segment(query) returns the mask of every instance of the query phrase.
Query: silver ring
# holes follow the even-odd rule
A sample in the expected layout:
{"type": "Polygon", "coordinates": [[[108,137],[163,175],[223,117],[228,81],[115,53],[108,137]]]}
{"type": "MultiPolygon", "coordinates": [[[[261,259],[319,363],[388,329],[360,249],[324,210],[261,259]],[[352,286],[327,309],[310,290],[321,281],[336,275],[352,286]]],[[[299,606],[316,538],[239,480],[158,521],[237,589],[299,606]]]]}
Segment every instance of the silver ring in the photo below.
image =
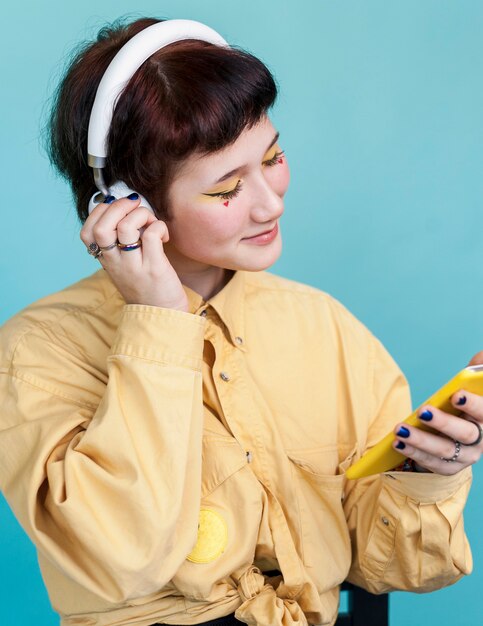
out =
{"type": "Polygon", "coordinates": [[[468,446],[472,446],[477,445],[482,441],[483,437],[483,429],[480,424],[472,420],[467,419],[467,421],[468,421],[476,425],[478,429],[478,435],[476,440],[471,443],[467,444],[463,444],[463,445],[468,446]]]}
{"type": "Polygon", "coordinates": [[[123,244],[119,242],[116,244],[122,252],[123,251],[129,251],[137,249],[141,247],[142,245],[142,241],[140,237],[136,242],[128,244],[123,244]]]}
{"type": "Polygon", "coordinates": [[[96,259],[102,256],[102,252],[100,248],[97,243],[98,242],[91,242],[87,247],[87,252],[96,259]]]}
{"type": "Polygon", "coordinates": [[[99,250],[104,251],[110,250],[117,246],[118,244],[118,240],[107,246],[98,246],[99,248],[99,250]]]}
{"type": "Polygon", "coordinates": [[[460,453],[461,447],[461,442],[454,440],[455,446],[455,450],[454,455],[450,458],[440,457],[440,459],[444,461],[449,463],[451,462],[455,462],[458,458],[460,453]]]}

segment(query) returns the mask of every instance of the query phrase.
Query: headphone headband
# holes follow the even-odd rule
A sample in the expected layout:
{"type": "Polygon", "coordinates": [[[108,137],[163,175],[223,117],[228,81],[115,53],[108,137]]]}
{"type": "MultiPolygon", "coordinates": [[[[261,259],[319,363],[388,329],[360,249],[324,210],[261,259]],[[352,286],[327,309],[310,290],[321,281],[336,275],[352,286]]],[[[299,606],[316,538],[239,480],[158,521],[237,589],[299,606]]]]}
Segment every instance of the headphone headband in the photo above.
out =
{"type": "Polygon", "coordinates": [[[215,31],[202,23],[192,20],[176,19],[157,23],[146,28],[129,40],[119,51],[110,63],[99,84],[96,94],[89,122],[88,135],[88,165],[94,168],[96,184],[103,193],[105,188],[101,170],[105,165],[107,156],[107,138],[117,100],[123,89],[139,67],[155,52],[165,46],[176,41],[188,39],[197,39],[209,42],[219,46],[228,46],[227,42],[215,31]]]}

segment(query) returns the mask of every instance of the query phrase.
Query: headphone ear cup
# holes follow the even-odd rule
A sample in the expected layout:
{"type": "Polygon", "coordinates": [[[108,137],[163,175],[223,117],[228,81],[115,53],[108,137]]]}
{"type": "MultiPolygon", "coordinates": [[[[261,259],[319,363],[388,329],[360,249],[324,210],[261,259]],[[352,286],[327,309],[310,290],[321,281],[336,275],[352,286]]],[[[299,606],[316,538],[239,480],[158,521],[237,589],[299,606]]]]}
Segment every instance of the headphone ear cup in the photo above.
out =
{"type": "MultiPolygon", "coordinates": [[[[142,206],[154,213],[153,209],[144,196],[128,187],[124,181],[117,181],[109,186],[109,193],[117,199],[123,198],[133,193],[138,193],[141,200],[140,206],[142,206]]],[[[98,204],[103,202],[104,198],[103,194],[98,191],[91,198],[88,205],[88,209],[89,215],[98,204]]]]}
{"type": "Polygon", "coordinates": [[[89,201],[88,206],[88,213],[90,214],[97,205],[103,202],[104,198],[104,196],[100,191],[96,191],[92,196],[89,201]]]}

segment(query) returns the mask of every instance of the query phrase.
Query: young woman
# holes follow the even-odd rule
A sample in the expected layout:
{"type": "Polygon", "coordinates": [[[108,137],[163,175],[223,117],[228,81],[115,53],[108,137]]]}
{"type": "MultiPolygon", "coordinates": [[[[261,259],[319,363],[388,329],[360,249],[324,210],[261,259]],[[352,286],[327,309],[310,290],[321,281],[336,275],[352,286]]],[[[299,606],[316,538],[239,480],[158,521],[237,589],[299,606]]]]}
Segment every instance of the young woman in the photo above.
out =
{"type": "Polygon", "coordinates": [[[0,486],[21,524],[37,547],[41,570],[53,605],[64,625],[247,624],[259,626],[333,624],[338,611],[338,585],[346,578],[374,592],[401,589],[427,591],[450,584],[471,571],[471,557],[463,526],[462,512],[471,482],[471,467],[482,455],[483,399],[462,390],[452,400],[465,411],[463,420],[426,406],[423,417],[437,433],[399,428],[410,407],[407,383],[381,344],[343,306],[323,292],[264,272],[281,254],[280,222],[290,173],[279,135],[268,114],[277,94],[274,79],[261,61],[242,51],[193,40],[176,42],[153,53],[129,81],[117,103],[109,133],[108,184],[121,179],[148,199],[155,213],[143,207],[137,192],[121,198],[106,197],[88,214],[88,201],[97,190],[86,162],[88,122],[96,90],[109,63],[127,41],[157,20],[143,19],[121,27],[107,28],[75,57],[60,87],[51,120],[51,158],[70,183],[82,224],[81,239],[103,268],[67,289],[36,302],[10,320],[1,332],[0,486]],[[345,481],[344,470],[392,428],[412,463],[410,472],[397,470],[357,481],[345,481]]]}

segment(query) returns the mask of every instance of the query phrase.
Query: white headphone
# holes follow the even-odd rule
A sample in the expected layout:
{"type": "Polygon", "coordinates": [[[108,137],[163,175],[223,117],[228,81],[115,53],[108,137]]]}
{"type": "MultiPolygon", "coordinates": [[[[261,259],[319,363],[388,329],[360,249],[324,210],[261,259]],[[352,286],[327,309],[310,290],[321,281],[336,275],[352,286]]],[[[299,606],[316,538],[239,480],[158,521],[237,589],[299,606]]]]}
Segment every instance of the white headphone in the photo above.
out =
{"type": "MultiPolygon", "coordinates": [[[[109,195],[120,198],[134,192],[122,181],[117,181],[108,188],[104,182],[103,171],[107,157],[107,138],[117,100],[125,87],[138,68],[153,54],[159,49],[176,41],[188,39],[199,39],[220,46],[228,47],[228,43],[215,31],[202,23],[191,20],[176,19],[157,23],[146,28],[129,40],[119,51],[110,63],[99,84],[90,117],[88,132],[88,165],[93,168],[95,185],[101,193],[96,192],[89,201],[89,212],[109,195]]],[[[142,195],[138,194],[141,199],[141,204],[154,212],[153,209],[142,195]]]]}

